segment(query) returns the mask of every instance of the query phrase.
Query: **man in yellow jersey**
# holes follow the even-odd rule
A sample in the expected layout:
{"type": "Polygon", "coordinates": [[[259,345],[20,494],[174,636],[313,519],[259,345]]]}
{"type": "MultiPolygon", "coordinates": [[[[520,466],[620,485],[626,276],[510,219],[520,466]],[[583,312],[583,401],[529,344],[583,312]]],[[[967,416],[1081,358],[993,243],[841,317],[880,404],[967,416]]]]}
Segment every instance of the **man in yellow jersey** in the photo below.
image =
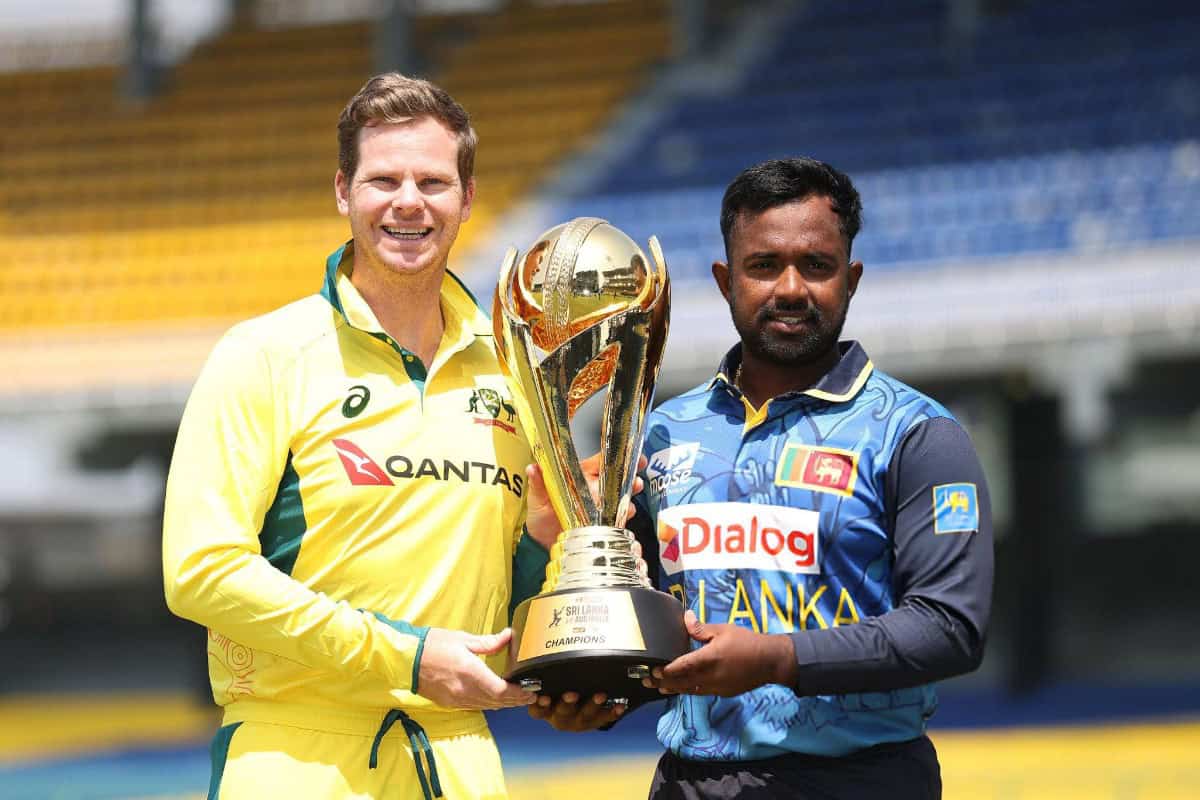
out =
{"type": "Polygon", "coordinates": [[[208,660],[214,696],[225,715],[213,745],[212,798],[506,798],[498,755],[481,710],[527,704],[536,698],[497,676],[510,635],[505,626],[513,600],[536,592],[558,527],[536,473],[525,473],[532,456],[493,353],[491,323],[446,264],[460,225],[471,214],[475,136],[466,113],[442,88],[393,73],[373,77],[345,107],[338,124],[337,208],[349,221],[353,239],[329,257],[321,292],[234,327],[216,344],[184,412],[168,482],[164,528],[164,576],[167,601],[173,612],[208,627],[208,660]]]}

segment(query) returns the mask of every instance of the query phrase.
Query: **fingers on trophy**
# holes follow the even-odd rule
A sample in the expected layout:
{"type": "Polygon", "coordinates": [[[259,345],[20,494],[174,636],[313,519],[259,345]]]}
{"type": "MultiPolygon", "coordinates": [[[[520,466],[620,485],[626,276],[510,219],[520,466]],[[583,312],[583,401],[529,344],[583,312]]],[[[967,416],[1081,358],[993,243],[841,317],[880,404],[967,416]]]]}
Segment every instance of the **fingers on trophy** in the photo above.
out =
{"type": "Polygon", "coordinates": [[[617,703],[659,698],[658,692],[640,684],[653,667],[666,664],[689,649],[682,606],[676,598],[652,588],[639,566],[633,534],[619,526],[627,515],[646,415],[649,411],[667,333],[670,301],[669,280],[660,246],[653,236],[649,241],[650,261],[635,241],[603,219],[584,217],[550,228],[523,254],[510,247],[502,265],[493,310],[496,348],[500,364],[513,389],[517,411],[543,473],[550,500],[564,529],[552,549],[542,592],[516,607],[508,678],[531,690],[557,697],[569,690],[585,696],[601,691],[617,703]],[[570,420],[585,401],[606,390],[601,418],[601,469],[598,500],[590,493],[571,434],[570,420]]]}

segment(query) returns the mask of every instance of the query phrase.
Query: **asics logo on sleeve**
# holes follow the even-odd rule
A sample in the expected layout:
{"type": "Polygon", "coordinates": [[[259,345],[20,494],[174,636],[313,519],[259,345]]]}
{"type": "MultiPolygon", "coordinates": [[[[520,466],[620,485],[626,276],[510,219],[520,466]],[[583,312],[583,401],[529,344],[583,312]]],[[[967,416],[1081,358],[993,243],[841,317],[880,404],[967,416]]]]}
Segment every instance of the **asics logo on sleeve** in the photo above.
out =
{"type": "Polygon", "coordinates": [[[696,503],[661,509],[658,516],[658,532],[660,559],[666,573],[672,575],[686,569],[749,569],[770,570],[795,574],[819,574],[819,514],[815,510],[746,503],[696,503]]]}

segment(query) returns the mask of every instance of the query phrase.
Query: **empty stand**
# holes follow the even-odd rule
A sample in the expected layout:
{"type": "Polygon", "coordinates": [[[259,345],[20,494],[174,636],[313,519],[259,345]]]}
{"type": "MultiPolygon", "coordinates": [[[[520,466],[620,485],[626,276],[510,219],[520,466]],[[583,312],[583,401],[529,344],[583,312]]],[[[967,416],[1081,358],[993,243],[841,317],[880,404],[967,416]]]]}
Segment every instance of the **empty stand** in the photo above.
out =
{"type": "MultiPolygon", "coordinates": [[[[165,93],[144,105],[125,103],[116,92],[121,73],[115,68],[0,75],[0,102],[17,112],[0,133],[0,227],[6,243],[0,261],[0,331],[27,335],[43,330],[187,320],[224,322],[258,313],[317,290],[323,258],[346,238],[349,230],[334,207],[332,181],[336,165],[335,123],[342,106],[372,71],[370,27],[364,23],[272,30],[234,29],[204,45],[174,69],[165,93]]],[[[476,161],[478,192],[472,222],[463,228],[459,248],[487,231],[488,221],[585,140],[668,53],[669,29],[664,2],[623,2],[557,7],[518,4],[495,15],[418,18],[415,39],[441,45],[424,49],[435,65],[430,74],[471,111],[482,144],[476,161]]]]}
{"type": "Polygon", "coordinates": [[[708,280],[710,262],[722,252],[717,220],[722,189],[740,169],[767,158],[810,154],[849,172],[863,193],[866,222],[855,252],[874,267],[1070,250],[1087,251],[1161,240],[1200,237],[1200,173],[1200,13],[1194,4],[1173,0],[1148,7],[1115,1],[1013,5],[1007,13],[984,16],[970,46],[956,46],[946,29],[945,3],[928,0],[901,4],[872,1],[802,3],[752,69],[728,93],[685,97],[598,182],[560,213],[604,215],[639,238],[658,233],[678,280],[708,280]]]}

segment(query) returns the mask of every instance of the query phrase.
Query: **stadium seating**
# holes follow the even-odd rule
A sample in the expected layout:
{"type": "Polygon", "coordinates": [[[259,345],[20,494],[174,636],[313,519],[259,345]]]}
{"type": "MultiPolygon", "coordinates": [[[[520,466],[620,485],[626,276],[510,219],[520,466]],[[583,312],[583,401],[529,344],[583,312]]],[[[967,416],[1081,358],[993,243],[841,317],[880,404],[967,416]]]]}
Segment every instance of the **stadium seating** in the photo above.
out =
{"type": "Polygon", "coordinates": [[[661,122],[560,212],[563,217],[585,214],[605,216],[641,240],[653,232],[662,240],[677,280],[707,280],[709,263],[722,252],[716,221],[723,187],[740,169],[766,158],[811,154],[853,175],[864,198],[866,223],[855,252],[875,268],[1046,251],[1085,251],[1172,239],[1200,237],[1200,215],[1188,212],[1200,201],[1200,14],[1194,4],[1171,1],[1148,8],[1115,1],[1012,5],[1008,12],[983,17],[970,45],[956,46],[946,29],[944,2],[897,3],[872,0],[856,3],[819,2],[800,5],[771,47],[732,90],[715,96],[687,96],[666,112],[661,122]]]}
{"type": "MultiPolygon", "coordinates": [[[[316,290],[322,258],[346,237],[346,224],[335,212],[331,187],[336,157],[334,124],[341,106],[371,72],[369,27],[365,22],[279,30],[233,29],[202,46],[173,70],[165,93],[143,105],[122,101],[117,90],[122,75],[114,68],[0,75],[0,103],[19,112],[0,131],[0,228],[6,244],[0,259],[0,333],[187,320],[224,322],[261,312],[316,290]]],[[[601,8],[589,5],[548,8],[522,4],[493,15],[418,18],[415,39],[441,44],[424,53],[435,65],[429,72],[470,110],[483,144],[477,162],[478,197],[472,223],[463,229],[461,248],[487,229],[487,222],[597,128],[650,67],[665,57],[669,43],[665,4],[624,1],[601,8]]]]}

